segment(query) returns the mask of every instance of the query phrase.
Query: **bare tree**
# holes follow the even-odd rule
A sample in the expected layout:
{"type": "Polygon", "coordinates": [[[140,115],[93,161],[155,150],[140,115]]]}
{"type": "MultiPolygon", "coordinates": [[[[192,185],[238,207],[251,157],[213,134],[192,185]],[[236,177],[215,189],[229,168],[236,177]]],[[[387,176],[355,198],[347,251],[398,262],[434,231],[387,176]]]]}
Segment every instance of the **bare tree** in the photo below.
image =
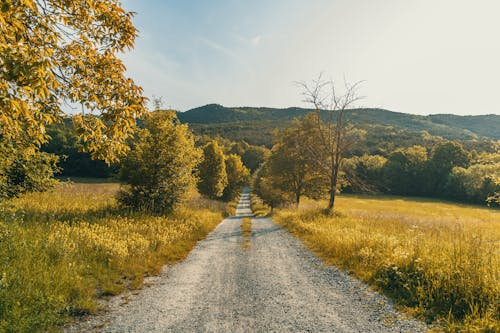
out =
{"type": "Polygon", "coordinates": [[[358,91],[361,81],[354,84],[350,84],[344,80],[344,89],[343,93],[339,94],[333,81],[324,79],[321,73],[317,78],[310,83],[304,82],[297,83],[303,90],[304,102],[314,105],[316,116],[316,143],[308,148],[313,162],[318,168],[329,179],[329,200],[327,211],[331,212],[334,208],[336,194],[343,161],[346,155],[361,138],[361,132],[354,129],[348,116],[349,112],[362,97],[358,95],[358,91]]]}
{"type": "Polygon", "coordinates": [[[158,111],[164,108],[165,103],[162,96],[157,96],[153,95],[152,98],[152,106],[154,111],[158,111]]]}

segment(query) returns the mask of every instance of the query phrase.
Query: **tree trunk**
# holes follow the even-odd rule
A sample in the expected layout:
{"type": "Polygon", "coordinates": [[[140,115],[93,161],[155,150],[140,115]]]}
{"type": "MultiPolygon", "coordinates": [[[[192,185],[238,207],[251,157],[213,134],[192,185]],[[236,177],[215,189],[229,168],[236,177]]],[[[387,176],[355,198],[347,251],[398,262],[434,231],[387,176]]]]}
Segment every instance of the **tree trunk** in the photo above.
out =
{"type": "Polygon", "coordinates": [[[337,180],[338,176],[338,172],[334,169],[332,172],[331,178],[330,193],[329,203],[327,209],[328,212],[332,212],[334,210],[334,206],[336,193],[337,180]]]}
{"type": "Polygon", "coordinates": [[[300,192],[296,192],[295,197],[296,195],[295,202],[296,207],[298,207],[300,203],[300,194],[301,196],[300,192]]]}
{"type": "Polygon", "coordinates": [[[332,187],[330,194],[329,203],[327,209],[328,212],[332,212],[334,210],[334,206],[336,193],[336,186],[334,187],[332,187]]]}

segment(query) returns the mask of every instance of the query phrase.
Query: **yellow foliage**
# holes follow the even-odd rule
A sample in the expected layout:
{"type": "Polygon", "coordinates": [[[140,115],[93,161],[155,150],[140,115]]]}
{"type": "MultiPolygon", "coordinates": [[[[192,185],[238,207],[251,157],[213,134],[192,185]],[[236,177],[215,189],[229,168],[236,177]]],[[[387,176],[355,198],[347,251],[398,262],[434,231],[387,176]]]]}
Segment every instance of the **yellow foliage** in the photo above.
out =
{"type": "Polygon", "coordinates": [[[60,120],[63,115],[61,105],[63,101],[80,105],[86,109],[86,114],[74,117],[74,123],[81,137],[86,143],[86,149],[94,156],[110,162],[115,160],[128,150],[127,140],[132,135],[136,119],[145,113],[145,99],[142,95],[142,88],[125,76],[125,67],[117,55],[122,52],[133,47],[137,31],[132,23],[132,13],[125,12],[118,0],[53,0],[39,1],[25,0],[20,1],[2,1],[0,5],[0,73],[0,135],[6,142],[29,144],[38,147],[47,140],[46,126],[60,120]]]}

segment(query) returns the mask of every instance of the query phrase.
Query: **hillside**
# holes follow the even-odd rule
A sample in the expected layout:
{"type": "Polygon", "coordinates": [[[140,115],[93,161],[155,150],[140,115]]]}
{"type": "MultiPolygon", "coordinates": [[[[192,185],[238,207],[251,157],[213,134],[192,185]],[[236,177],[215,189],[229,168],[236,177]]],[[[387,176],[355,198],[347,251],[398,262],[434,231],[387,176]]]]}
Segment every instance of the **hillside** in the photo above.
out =
{"type": "MultiPolygon", "coordinates": [[[[189,123],[193,130],[199,134],[217,134],[232,139],[237,134],[243,139],[252,141],[256,144],[263,144],[268,145],[272,139],[272,133],[275,128],[282,128],[295,118],[299,118],[312,111],[312,109],[300,108],[295,107],[282,109],[273,108],[235,107],[226,107],[216,104],[211,104],[178,113],[179,119],[185,123],[189,123]]],[[[401,113],[382,109],[366,108],[362,109],[353,109],[350,113],[351,121],[362,126],[390,127],[394,130],[401,130],[415,132],[424,132],[429,135],[454,140],[500,139],[500,115],[461,116],[451,115],[434,115],[424,116],[401,113]]],[[[330,116],[326,112],[322,112],[324,117],[330,116]]]]}

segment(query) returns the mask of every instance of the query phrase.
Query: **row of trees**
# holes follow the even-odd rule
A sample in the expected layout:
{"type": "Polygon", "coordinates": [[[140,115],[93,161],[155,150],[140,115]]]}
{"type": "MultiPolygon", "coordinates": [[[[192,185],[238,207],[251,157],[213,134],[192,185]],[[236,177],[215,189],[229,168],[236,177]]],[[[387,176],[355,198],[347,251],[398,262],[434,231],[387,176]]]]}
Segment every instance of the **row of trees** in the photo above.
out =
{"type": "Polygon", "coordinates": [[[167,111],[156,111],[148,114],[144,121],[144,128],[140,130],[130,152],[122,164],[120,175],[121,180],[129,185],[123,187],[118,196],[119,202],[124,206],[139,210],[145,210],[155,213],[168,213],[177,207],[186,197],[190,189],[196,185],[201,194],[213,199],[231,200],[238,194],[242,186],[248,181],[249,171],[243,164],[240,157],[234,154],[225,155],[222,149],[216,141],[209,142],[201,149],[196,147],[194,137],[186,125],[182,124],[177,120],[175,112],[167,111]]]}
{"type": "Polygon", "coordinates": [[[203,159],[199,166],[199,174],[198,189],[201,194],[213,199],[223,199],[228,201],[234,199],[239,193],[242,187],[248,182],[250,174],[249,170],[243,163],[239,155],[235,154],[225,155],[223,149],[216,140],[213,140],[204,146],[203,153],[203,159]]]}
{"type": "MultiPolygon", "coordinates": [[[[495,153],[490,154],[484,153],[474,157],[457,142],[439,142],[429,151],[420,146],[416,146],[404,149],[397,149],[386,158],[378,155],[365,155],[348,159],[345,167],[346,173],[352,175],[351,178],[360,179],[362,183],[369,184],[371,191],[401,195],[424,196],[441,198],[480,204],[486,204],[489,198],[493,198],[496,193],[500,193],[500,186],[498,179],[500,172],[500,155],[495,153]]],[[[357,193],[366,192],[366,189],[353,182],[347,186],[346,190],[357,193]]],[[[489,199],[490,204],[495,204],[495,200],[489,199]]]]}
{"type": "MultiPolygon", "coordinates": [[[[386,193],[400,195],[435,197],[481,204],[497,204],[500,191],[500,154],[494,153],[470,154],[458,142],[440,141],[429,149],[419,146],[396,149],[386,157],[379,155],[365,155],[342,159],[338,171],[338,179],[334,186],[335,191],[343,190],[353,193],[386,193]]],[[[277,138],[269,156],[265,163],[256,173],[254,179],[254,190],[272,207],[282,203],[294,203],[298,205],[302,195],[317,198],[329,193],[331,201],[332,177],[327,171],[334,171],[327,166],[337,165],[321,147],[322,138],[328,131],[319,131],[317,113],[313,113],[300,120],[295,120],[289,128],[281,132],[277,138]],[[328,164],[325,168],[321,165],[318,160],[328,164]]],[[[350,133],[359,137],[362,133],[350,133]]]]}

